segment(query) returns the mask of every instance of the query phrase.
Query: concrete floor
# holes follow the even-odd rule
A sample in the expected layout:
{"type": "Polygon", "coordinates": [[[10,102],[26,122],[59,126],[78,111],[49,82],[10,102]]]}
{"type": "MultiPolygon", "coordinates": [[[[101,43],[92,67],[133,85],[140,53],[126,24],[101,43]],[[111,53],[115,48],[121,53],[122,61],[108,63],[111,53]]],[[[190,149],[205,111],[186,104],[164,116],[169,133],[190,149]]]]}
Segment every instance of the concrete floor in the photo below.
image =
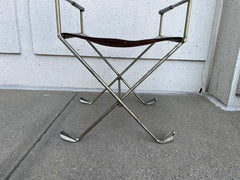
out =
{"type": "MultiPolygon", "coordinates": [[[[46,92],[36,91],[22,91],[0,90],[0,179],[69,179],[98,180],[135,179],[139,180],[186,179],[240,179],[240,112],[225,112],[215,106],[204,97],[196,95],[157,95],[157,104],[153,106],[145,106],[141,104],[132,95],[126,102],[129,106],[146,124],[159,137],[171,130],[176,130],[176,138],[173,143],[162,145],[156,144],[129,115],[122,107],[118,107],[111,113],[79,143],[69,143],[60,139],[58,132],[62,129],[73,134],[77,135],[90,125],[115,100],[107,93],[92,106],[83,105],[78,101],[81,96],[93,98],[97,93],[46,92]]],[[[147,99],[152,95],[142,95],[147,99]]]]}

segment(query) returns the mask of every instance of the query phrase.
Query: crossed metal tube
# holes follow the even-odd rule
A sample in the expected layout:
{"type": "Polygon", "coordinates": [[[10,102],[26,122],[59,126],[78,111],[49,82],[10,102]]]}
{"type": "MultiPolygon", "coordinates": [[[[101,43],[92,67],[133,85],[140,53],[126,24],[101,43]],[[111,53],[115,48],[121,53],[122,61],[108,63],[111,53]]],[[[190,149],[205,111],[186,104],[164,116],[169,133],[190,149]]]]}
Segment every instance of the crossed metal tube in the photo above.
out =
{"type": "MultiPolygon", "coordinates": [[[[181,42],[179,43],[157,63],[144,75],[143,75],[141,79],[136,82],[122,97],[118,97],[110,87],[110,86],[114,81],[108,85],[107,84],[91,67],[75,50],[65,39],[60,36],[59,37],[59,38],[66,46],[77,58],[89,71],[109,92],[117,101],[108,109],[88,128],[78,137],[75,137],[63,131],[60,132],[60,136],[65,140],[71,142],[78,142],[100,122],[118,105],[120,104],[136,121],[157,143],[164,144],[170,142],[174,140],[175,131],[173,131],[164,138],[162,139],[158,139],[146,126],[128,107],[123,101],[129,94],[133,91],[148,77],[165,61],[179,48],[181,47],[183,43],[181,42]]],[[[133,61],[121,74],[125,73],[139,58],[133,61]]],[[[147,48],[149,49],[152,45],[151,45],[147,48]]]]}
{"type": "MultiPolygon", "coordinates": [[[[108,86],[111,87],[117,80],[118,82],[118,95],[120,98],[121,94],[121,81],[129,88],[131,87],[122,76],[126,73],[129,68],[131,67],[145,54],[154,44],[149,45],[137,58],[135,58],[131,64],[125,68],[122,73],[119,73],[107,60],[101,53],[92,43],[88,41],[88,42],[90,45],[104,61],[113,71],[117,76],[108,86]]],[[[134,91],[132,91],[132,92],[142,104],[147,105],[152,105],[156,103],[156,99],[155,97],[150,99],[146,101],[145,101],[134,91]]],[[[90,105],[97,101],[104,93],[107,89],[105,88],[99,95],[95,97],[95,99],[91,101],[86,99],[82,97],[81,96],[80,101],[81,103],[90,105]]]]}
{"type": "MultiPolygon", "coordinates": [[[[105,91],[109,91],[109,92],[117,101],[111,106],[91,125],[83,132],[77,138],[63,131],[60,132],[61,138],[67,141],[72,142],[78,142],[100,122],[113,110],[119,105],[123,107],[136,121],[140,125],[157,143],[164,144],[173,141],[174,139],[175,132],[173,131],[162,139],[157,138],[146,126],[129,108],[123,101],[124,99],[132,93],[137,97],[140,102],[146,105],[151,105],[156,103],[156,99],[153,98],[145,102],[134,90],[148,77],[164,62],[178,49],[187,41],[187,37],[188,33],[192,0],[181,0],[180,2],[163,9],[159,11],[160,19],[159,36],[162,37],[163,15],[174,8],[186,3],[188,3],[185,24],[184,32],[183,36],[184,40],[176,45],[146,73],[131,87],[122,76],[143,56],[155,43],[151,44],[135,59],[120,73],[115,69],[99,51],[90,41],[87,41],[90,45],[104,61],[114,72],[118,76],[109,84],[107,84],[92,68],[78,53],[62,36],[61,26],[60,7],[59,0],[55,0],[56,4],[56,11],[57,31],[58,37],[66,46],[77,58],[89,71],[104,87],[103,91],[96,96],[92,101],[90,101],[81,97],[80,100],[83,104],[92,104],[103,95],[105,91]],[[121,80],[129,89],[126,93],[122,95],[121,90],[121,80]],[[118,80],[118,92],[116,96],[115,92],[110,87],[118,80]]],[[[83,14],[84,8],[75,2],[71,0],[66,0],[69,2],[80,11],[80,17],[81,33],[83,33],[83,14]]]]}

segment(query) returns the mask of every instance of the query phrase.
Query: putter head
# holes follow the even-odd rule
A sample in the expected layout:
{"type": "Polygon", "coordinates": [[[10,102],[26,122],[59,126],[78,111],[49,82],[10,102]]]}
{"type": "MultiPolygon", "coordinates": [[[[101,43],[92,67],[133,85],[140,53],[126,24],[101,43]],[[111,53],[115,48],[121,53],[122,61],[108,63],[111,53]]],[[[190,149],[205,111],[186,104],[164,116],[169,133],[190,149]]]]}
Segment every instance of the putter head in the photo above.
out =
{"type": "Polygon", "coordinates": [[[153,98],[148,100],[145,104],[146,105],[151,106],[149,105],[154,105],[156,102],[156,98],[155,97],[153,98]]]}
{"type": "Polygon", "coordinates": [[[63,131],[60,131],[60,137],[64,140],[70,142],[75,143],[79,141],[79,138],[74,137],[70,135],[63,131]]]}
{"type": "Polygon", "coordinates": [[[91,105],[92,103],[92,101],[90,101],[82,97],[81,96],[80,101],[83,105],[84,104],[91,105]]]}
{"type": "Polygon", "coordinates": [[[173,141],[176,133],[174,132],[176,131],[172,131],[171,133],[167,135],[164,139],[160,140],[158,140],[156,141],[160,144],[165,144],[173,141]]]}

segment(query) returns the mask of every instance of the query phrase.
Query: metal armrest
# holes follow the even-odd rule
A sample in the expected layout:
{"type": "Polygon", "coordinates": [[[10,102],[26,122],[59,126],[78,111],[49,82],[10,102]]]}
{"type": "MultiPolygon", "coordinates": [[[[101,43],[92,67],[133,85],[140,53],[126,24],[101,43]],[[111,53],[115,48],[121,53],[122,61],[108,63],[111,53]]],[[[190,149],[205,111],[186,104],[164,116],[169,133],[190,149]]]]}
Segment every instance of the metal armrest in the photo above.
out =
{"type": "Polygon", "coordinates": [[[84,7],[80,6],[79,4],[74,1],[70,0],[65,0],[67,1],[73,6],[80,10],[82,12],[85,10],[84,7]]]}
{"type": "Polygon", "coordinates": [[[172,5],[160,10],[159,13],[161,15],[175,8],[176,7],[177,7],[187,2],[189,2],[189,0],[183,0],[179,2],[173,5],[172,5]]]}
{"type": "MultiPolygon", "coordinates": [[[[57,25],[57,29],[58,37],[61,37],[62,36],[61,25],[60,4],[60,0],[55,0],[56,15],[57,25]]],[[[79,9],[80,13],[80,23],[81,33],[83,33],[83,13],[85,9],[77,3],[71,0],[65,0],[68,2],[73,6],[78,9],[79,9]]]]}
{"type": "Polygon", "coordinates": [[[165,13],[185,3],[188,3],[186,15],[185,24],[184,32],[183,36],[184,40],[184,44],[187,40],[188,32],[190,19],[190,15],[192,4],[192,0],[183,0],[173,5],[167,7],[159,11],[160,17],[160,23],[159,32],[159,36],[162,36],[162,31],[163,21],[163,17],[164,13],[165,13]]]}
{"type": "Polygon", "coordinates": [[[74,1],[70,0],[65,0],[67,1],[73,6],[77,8],[78,10],[79,8],[80,14],[80,23],[81,33],[83,33],[83,13],[85,9],[83,9],[85,8],[79,5],[79,4],[74,1]]]}

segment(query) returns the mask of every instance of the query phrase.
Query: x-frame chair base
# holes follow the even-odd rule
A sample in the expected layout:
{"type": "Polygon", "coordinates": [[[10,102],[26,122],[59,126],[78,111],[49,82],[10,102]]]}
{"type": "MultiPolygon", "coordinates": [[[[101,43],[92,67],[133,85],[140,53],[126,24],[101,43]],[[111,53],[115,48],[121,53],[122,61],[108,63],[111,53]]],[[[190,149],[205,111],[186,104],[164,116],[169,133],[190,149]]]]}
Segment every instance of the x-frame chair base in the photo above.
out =
{"type": "Polygon", "coordinates": [[[174,47],[160,60],[144,75],[131,87],[122,77],[123,74],[134,64],[154,45],[154,43],[150,45],[135,59],[119,74],[114,68],[102,55],[91,42],[88,42],[93,48],[107,64],[116,74],[118,76],[108,85],[89,65],[78,53],[62,36],[58,37],[77,58],[89,71],[105,88],[92,102],[81,97],[79,101],[85,104],[90,104],[94,103],[107,89],[111,95],[116,99],[116,102],[108,109],[91,125],[78,137],[75,137],[63,131],[60,132],[60,137],[65,140],[69,142],[74,142],[72,143],[78,142],[89,132],[110,113],[113,109],[119,105],[123,107],[136,121],[140,125],[157,143],[162,144],[168,143],[173,141],[175,136],[175,131],[173,131],[162,139],[158,139],[146,126],[128,107],[123,101],[126,97],[132,93],[144,104],[151,105],[155,103],[157,99],[152,99],[148,101],[143,101],[141,97],[136,93],[134,91],[138,86],[158,68],[164,62],[178,49],[182,46],[183,42],[179,43],[174,47]],[[119,90],[118,95],[114,94],[116,93],[110,88],[118,79],[118,84],[119,90]],[[121,81],[130,89],[123,95],[121,95],[121,81]]]}
{"type": "MultiPolygon", "coordinates": [[[[145,105],[147,106],[154,105],[156,102],[157,101],[155,97],[152,98],[146,101],[145,101],[137,94],[135,94],[139,96],[139,100],[141,98],[140,102],[145,105]]],[[[82,97],[80,98],[80,102],[83,104],[91,105],[100,97],[101,93],[93,100],[88,100],[82,97]]]]}
{"type": "MultiPolygon", "coordinates": [[[[106,91],[106,87],[102,92],[97,95],[93,100],[89,100],[83,97],[80,97],[80,101],[82,104],[91,105],[95,103],[104,93],[106,91]]],[[[156,102],[157,101],[155,97],[152,98],[147,100],[148,101],[143,100],[140,96],[140,95],[133,91],[132,93],[134,94],[139,101],[140,102],[144,105],[149,106],[154,105],[156,102]]],[[[124,84],[128,87],[130,88],[130,86],[128,84],[126,85],[126,81],[121,79],[119,80],[118,81],[118,96],[121,97],[121,81],[125,83],[124,84]]]]}

